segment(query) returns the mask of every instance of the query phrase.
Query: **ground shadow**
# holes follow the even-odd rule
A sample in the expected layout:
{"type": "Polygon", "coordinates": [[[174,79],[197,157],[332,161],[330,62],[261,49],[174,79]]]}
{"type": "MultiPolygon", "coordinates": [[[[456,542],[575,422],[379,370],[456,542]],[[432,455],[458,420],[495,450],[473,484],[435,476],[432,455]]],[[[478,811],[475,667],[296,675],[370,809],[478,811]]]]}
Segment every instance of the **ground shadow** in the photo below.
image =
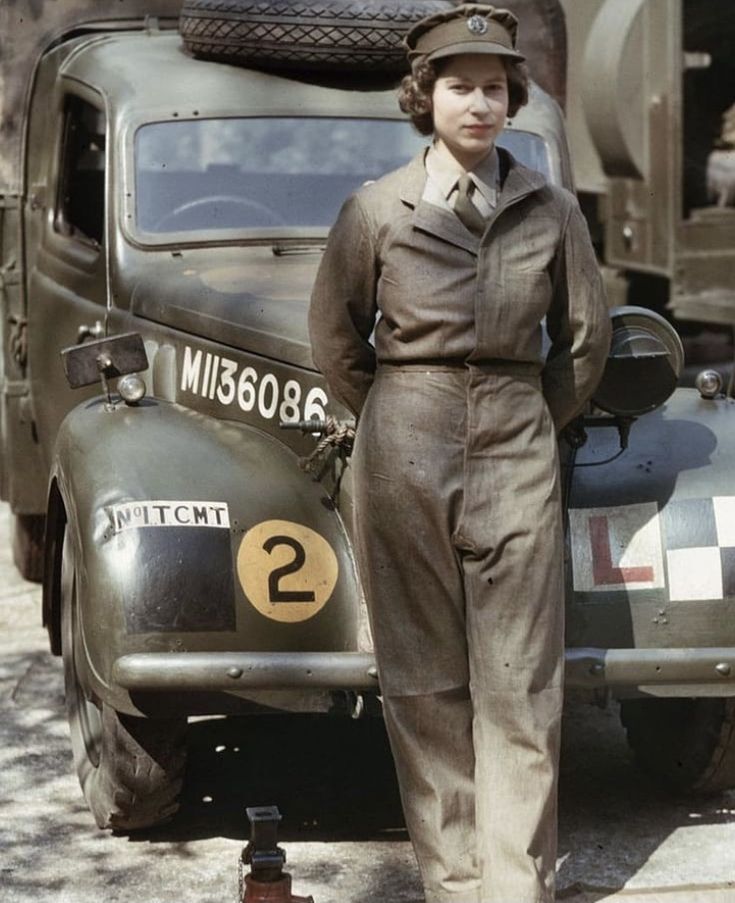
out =
{"type": "Polygon", "coordinates": [[[728,886],[722,878],[732,878],[735,889],[735,856],[722,863],[722,872],[718,877],[708,872],[706,854],[699,870],[692,849],[678,844],[679,857],[686,856],[685,864],[673,852],[669,858],[664,848],[674,833],[682,829],[701,828],[702,844],[707,836],[705,827],[735,822],[735,795],[731,792],[709,797],[677,795],[638,768],[629,749],[619,718],[619,704],[613,700],[606,709],[599,709],[570,694],[565,710],[560,781],[560,821],[558,885],[558,900],[573,898],[575,892],[585,891],[585,903],[592,903],[628,886],[635,885],[649,889],[675,887],[683,870],[687,883],[696,886],[728,886]]]}
{"type": "MultiPolygon", "coordinates": [[[[270,716],[260,718],[203,720],[190,725],[190,761],[181,811],[174,822],[136,839],[151,841],[184,841],[216,835],[245,840],[248,834],[245,806],[277,804],[283,815],[281,838],[284,843],[407,840],[385,729],[379,719],[356,721],[318,716],[270,716]]],[[[570,899],[584,890],[588,903],[620,890],[643,869],[657,850],[678,829],[735,822],[735,794],[705,799],[673,798],[638,770],[628,749],[615,702],[603,711],[575,697],[566,705],[560,787],[560,865],[558,875],[559,899],[570,899]]],[[[371,893],[386,894],[393,880],[411,884],[411,862],[400,875],[376,873],[371,893]]],[[[661,878],[661,886],[674,882],[675,876],[661,878]]]]}
{"type": "Polygon", "coordinates": [[[159,831],[167,839],[186,840],[215,834],[246,839],[250,829],[244,812],[247,806],[278,805],[283,817],[279,835],[283,840],[350,841],[373,839],[406,839],[396,781],[384,727],[379,717],[362,720],[304,715],[271,715],[198,721],[189,726],[189,760],[181,809],[175,821],[159,831]]]}
{"type": "MultiPolygon", "coordinates": [[[[277,804],[284,816],[280,838],[288,850],[298,842],[292,856],[300,887],[321,886],[320,903],[343,899],[362,901],[345,869],[356,870],[367,899],[414,903],[420,899],[417,870],[408,846],[405,833],[390,753],[382,720],[285,715],[194,721],[189,728],[189,766],[179,815],[170,825],[118,839],[95,829],[73,775],[62,706],[60,664],[44,654],[2,658],[13,690],[5,696],[3,725],[5,798],[0,799],[0,814],[17,814],[20,798],[29,800],[22,820],[1,833],[7,867],[2,874],[3,893],[22,903],[54,893],[53,877],[22,866],[36,857],[40,848],[59,857],[62,849],[73,851],[84,887],[154,887],[169,875],[198,861],[207,874],[234,876],[235,856],[249,834],[245,806],[277,804]],[[204,852],[217,837],[236,842],[233,847],[215,847],[233,859],[223,863],[203,860],[204,852]]],[[[735,859],[725,852],[722,833],[717,834],[717,860],[702,846],[702,865],[690,845],[669,841],[682,829],[695,828],[700,846],[714,841],[709,828],[735,823],[735,794],[702,800],[672,799],[634,766],[614,705],[603,711],[571,698],[566,708],[561,776],[559,900],[597,901],[631,883],[653,888],[682,883],[714,884],[735,875],[735,859]],[[721,872],[717,877],[705,874],[709,863],[721,872]],[[679,856],[668,874],[661,870],[679,856]]],[[[68,878],[59,878],[58,893],[68,886],[68,878]]]]}

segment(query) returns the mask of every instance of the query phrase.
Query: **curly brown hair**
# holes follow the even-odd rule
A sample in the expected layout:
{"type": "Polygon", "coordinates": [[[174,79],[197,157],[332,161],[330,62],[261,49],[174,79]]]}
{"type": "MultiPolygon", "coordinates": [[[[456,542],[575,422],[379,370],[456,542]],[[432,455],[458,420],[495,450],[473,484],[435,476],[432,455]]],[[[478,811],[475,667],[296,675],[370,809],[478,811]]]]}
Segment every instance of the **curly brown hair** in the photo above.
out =
{"type": "MultiPolygon", "coordinates": [[[[436,81],[442,70],[442,66],[449,58],[437,62],[427,61],[419,61],[414,64],[411,74],[405,76],[401,83],[398,98],[400,109],[411,117],[412,122],[417,131],[423,135],[431,135],[434,131],[431,99],[436,81]]],[[[527,67],[520,60],[500,56],[507,74],[509,99],[508,114],[509,118],[515,116],[520,108],[528,102],[529,77],[527,67]]]]}

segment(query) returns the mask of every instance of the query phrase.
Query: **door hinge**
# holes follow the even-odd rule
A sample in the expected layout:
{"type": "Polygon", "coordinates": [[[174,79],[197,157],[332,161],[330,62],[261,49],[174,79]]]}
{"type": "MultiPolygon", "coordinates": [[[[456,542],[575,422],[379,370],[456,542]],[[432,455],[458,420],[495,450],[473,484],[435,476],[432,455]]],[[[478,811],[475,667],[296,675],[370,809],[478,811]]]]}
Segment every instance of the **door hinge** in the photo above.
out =
{"type": "Polygon", "coordinates": [[[21,205],[22,195],[0,195],[0,209],[19,209],[21,205]]]}
{"type": "Polygon", "coordinates": [[[24,369],[27,361],[27,318],[25,317],[11,314],[8,318],[8,322],[11,327],[9,335],[9,347],[13,360],[20,369],[24,369]]]}

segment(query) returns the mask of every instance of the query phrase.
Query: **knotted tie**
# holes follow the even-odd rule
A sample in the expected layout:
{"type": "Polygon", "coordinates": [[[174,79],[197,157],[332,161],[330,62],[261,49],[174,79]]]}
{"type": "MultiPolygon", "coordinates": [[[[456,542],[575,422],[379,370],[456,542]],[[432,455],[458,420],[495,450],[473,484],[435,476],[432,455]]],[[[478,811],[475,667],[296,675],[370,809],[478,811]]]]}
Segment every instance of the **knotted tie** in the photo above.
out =
{"type": "Polygon", "coordinates": [[[475,189],[474,183],[468,174],[464,174],[459,178],[458,187],[454,208],[455,213],[466,228],[478,237],[483,234],[486,223],[484,218],[472,201],[471,197],[475,189]]]}

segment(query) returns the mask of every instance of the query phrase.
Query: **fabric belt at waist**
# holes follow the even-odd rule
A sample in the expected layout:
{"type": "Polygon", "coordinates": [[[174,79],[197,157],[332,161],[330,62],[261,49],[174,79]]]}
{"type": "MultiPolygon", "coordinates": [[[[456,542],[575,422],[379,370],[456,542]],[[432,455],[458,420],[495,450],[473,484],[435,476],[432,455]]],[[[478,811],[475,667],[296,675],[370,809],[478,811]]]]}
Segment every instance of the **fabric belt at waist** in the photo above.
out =
{"type": "Polygon", "coordinates": [[[523,361],[513,361],[498,359],[483,361],[448,360],[444,359],[432,360],[428,359],[423,361],[391,362],[378,362],[377,371],[387,371],[432,372],[472,370],[490,374],[530,377],[539,377],[542,370],[542,363],[523,361]]]}

